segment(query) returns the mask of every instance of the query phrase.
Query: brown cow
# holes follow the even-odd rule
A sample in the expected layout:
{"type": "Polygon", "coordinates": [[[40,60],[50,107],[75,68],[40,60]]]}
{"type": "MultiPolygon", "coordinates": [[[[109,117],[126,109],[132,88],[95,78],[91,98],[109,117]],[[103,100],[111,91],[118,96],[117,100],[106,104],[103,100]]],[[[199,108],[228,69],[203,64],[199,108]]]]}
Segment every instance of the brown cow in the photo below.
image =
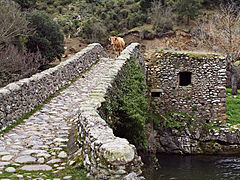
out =
{"type": "Polygon", "coordinates": [[[113,46],[114,51],[116,55],[116,58],[119,54],[120,56],[121,51],[125,48],[125,44],[124,39],[120,37],[113,36],[109,38],[109,41],[111,41],[111,45],[113,46]]]}

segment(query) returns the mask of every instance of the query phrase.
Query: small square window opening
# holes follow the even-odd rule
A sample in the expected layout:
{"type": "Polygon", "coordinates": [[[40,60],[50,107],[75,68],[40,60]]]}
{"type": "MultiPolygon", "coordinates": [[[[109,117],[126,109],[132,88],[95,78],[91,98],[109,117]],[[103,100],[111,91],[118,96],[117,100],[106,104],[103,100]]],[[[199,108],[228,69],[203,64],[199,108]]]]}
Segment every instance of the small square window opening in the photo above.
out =
{"type": "Polygon", "coordinates": [[[192,74],[191,72],[180,72],[179,75],[179,85],[182,86],[187,86],[191,84],[192,74]]]}

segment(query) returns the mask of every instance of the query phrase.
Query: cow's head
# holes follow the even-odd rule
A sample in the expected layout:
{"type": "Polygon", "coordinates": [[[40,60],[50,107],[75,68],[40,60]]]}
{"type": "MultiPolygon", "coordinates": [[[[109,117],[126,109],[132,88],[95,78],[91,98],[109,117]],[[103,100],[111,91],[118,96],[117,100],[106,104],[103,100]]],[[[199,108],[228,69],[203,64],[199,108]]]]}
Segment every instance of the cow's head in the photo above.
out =
{"type": "Polygon", "coordinates": [[[109,42],[110,40],[112,45],[115,44],[116,40],[117,42],[117,37],[115,36],[113,36],[109,38],[109,42]]]}

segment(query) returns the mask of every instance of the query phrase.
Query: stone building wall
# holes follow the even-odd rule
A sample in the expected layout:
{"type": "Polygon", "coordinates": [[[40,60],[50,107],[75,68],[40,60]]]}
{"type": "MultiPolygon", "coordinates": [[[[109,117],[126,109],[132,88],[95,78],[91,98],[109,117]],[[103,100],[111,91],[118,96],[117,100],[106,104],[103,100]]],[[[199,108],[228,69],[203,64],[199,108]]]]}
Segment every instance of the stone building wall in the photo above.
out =
{"type": "MultiPolygon", "coordinates": [[[[80,104],[79,115],[76,128],[73,133],[75,137],[73,141],[69,146],[71,149],[75,149],[75,152],[71,155],[73,160],[80,160],[89,172],[88,176],[91,179],[113,179],[115,180],[120,179],[133,180],[144,179],[141,175],[141,168],[142,164],[141,157],[137,155],[135,146],[131,145],[126,139],[117,137],[113,134],[113,130],[108,126],[104,119],[102,119],[98,113],[98,109],[101,107],[101,103],[105,101],[105,97],[107,93],[111,88],[115,80],[124,68],[127,68],[124,65],[127,60],[131,57],[135,57],[139,62],[143,62],[143,58],[140,53],[139,48],[139,44],[133,43],[124,50],[121,54],[114,62],[111,69],[106,70],[108,71],[97,87],[91,91],[89,97],[85,101],[80,104]],[[78,145],[77,148],[73,146],[78,145]]],[[[144,71],[144,64],[143,66],[142,65],[144,71]]]]}
{"type": "Polygon", "coordinates": [[[165,53],[157,55],[153,64],[147,66],[148,72],[147,80],[151,90],[151,96],[153,96],[151,102],[156,108],[156,110],[163,113],[169,111],[174,110],[190,114],[206,122],[220,120],[225,122],[225,101],[226,93],[225,89],[226,85],[226,63],[224,58],[216,56],[199,56],[192,54],[172,52],[165,52],[165,53]]]}
{"type": "Polygon", "coordinates": [[[29,78],[23,79],[19,81],[10,84],[0,89],[0,130],[4,129],[8,125],[12,124],[14,122],[23,115],[44,102],[44,100],[52,95],[61,88],[62,88],[71,83],[72,80],[77,77],[85,70],[102,57],[106,57],[106,52],[105,54],[103,47],[99,44],[95,43],[90,45],[69,59],[61,63],[57,66],[36,74],[29,78]]]}

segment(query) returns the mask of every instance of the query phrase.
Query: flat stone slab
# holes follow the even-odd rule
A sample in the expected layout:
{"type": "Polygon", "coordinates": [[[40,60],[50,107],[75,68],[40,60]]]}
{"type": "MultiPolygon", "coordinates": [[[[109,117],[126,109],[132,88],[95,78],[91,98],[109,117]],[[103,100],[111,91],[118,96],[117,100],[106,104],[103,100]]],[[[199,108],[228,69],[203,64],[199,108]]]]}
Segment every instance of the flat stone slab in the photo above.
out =
{"type": "Polygon", "coordinates": [[[36,160],[37,159],[31,156],[19,156],[21,157],[17,157],[15,160],[15,162],[20,163],[24,163],[35,162],[36,160]]]}
{"type": "Polygon", "coordinates": [[[71,176],[66,176],[62,179],[71,179],[73,177],[71,176]]]}
{"type": "Polygon", "coordinates": [[[39,158],[37,162],[41,164],[43,164],[45,161],[45,159],[41,157],[42,158],[39,158]]]}
{"type": "Polygon", "coordinates": [[[8,152],[0,152],[0,156],[11,154],[8,152]]]}
{"type": "Polygon", "coordinates": [[[47,153],[40,153],[35,156],[40,157],[42,157],[49,158],[51,155],[47,153]]]}
{"type": "Polygon", "coordinates": [[[9,167],[4,170],[7,172],[15,172],[17,170],[13,167],[9,167]]]}
{"type": "Polygon", "coordinates": [[[20,180],[20,178],[23,179],[25,177],[22,175],[16,175],[16,178],[17,176],[20,180]]]}
{"type": "Polygon", "coordinates": [[[60,158],[67,158],[67,153],[65,151],[61,151],[58,156],[60,158]]]}
{"type": "Polygon", "coordinates": [[[25,150],[20,153],[22,155],[28,155],[33,154],[44,153],[47,151],[45,150],[31,150],[33,149],[29,150],[30,149],[26,150],[25,150]]]}
{"type": "Polygon", "coordinates": [[[10,165],[9,164],[11,163],[9,162],[0,162],[0,166],[10,165]]]}
{"type": "Polygon", "coordinates": [[[54,142],[68,142],[68,139],[61,138],[57,138],[52,141],[54,142]]]}
{"type": "Polygon", "coordinates": [[[53,159],[49,161],[48,160],[47,164],[53,164],[58,163],[63,161],[60,159],[53,159]]]}
{"type": "Polygon", "coordinates": [[[30,171],[40,171],[38,170],[47,171],[52,170],[52,167],[48,165],[26,165],[22,167],[21,170],[30,171]]]}
{"type": "Polygon", "coordinates": [[[13,155],[6,155],[2,157],[2,161],[10,161],[13,157],[13,155]]]}

